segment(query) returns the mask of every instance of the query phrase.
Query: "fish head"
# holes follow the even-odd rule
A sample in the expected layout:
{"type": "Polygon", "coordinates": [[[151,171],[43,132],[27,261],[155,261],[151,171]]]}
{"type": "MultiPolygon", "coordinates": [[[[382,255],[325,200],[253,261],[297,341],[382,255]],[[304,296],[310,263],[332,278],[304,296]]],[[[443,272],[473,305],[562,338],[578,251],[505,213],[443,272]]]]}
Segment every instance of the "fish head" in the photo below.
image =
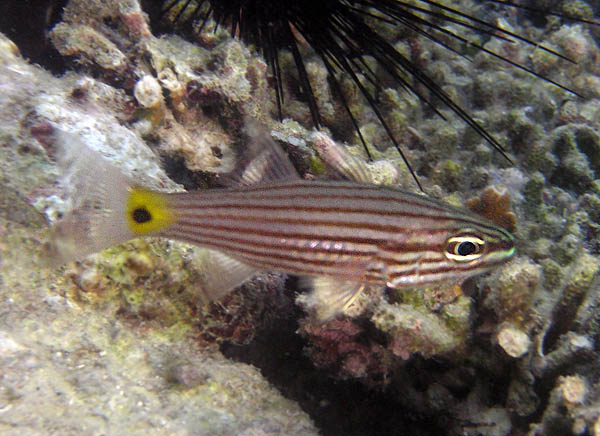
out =
{"type": "Polygon", "coordinates": [[[471,222],[471,227],[465,227],[449,234],[444,241],[442,251],[448,265],[453,266],[461,276],[467,277],[487,271],[508,261],[515,254],[515,240],[512,234],[501,227],[488,225],[482,226],[473,226],[471,222]]]}
{"type": "Polygon", "coordinates": [[[414,239],[405,245],[395,246],[407,258],[413,259],[411,265],[400,261],[398,265],[389,265],[387,286],[394,288],[432,285],[448,282],[460,283],[470,277],[487,272],[503,264],[513,257],[515,253],[515,239],[512,234],[503,228],[483,218],[472,215],[463,219],[455,217],[446,223],[443,231],[439,228],[423,228],[412,237],[418,239],[419,243],[414,243],[414,239]]]}

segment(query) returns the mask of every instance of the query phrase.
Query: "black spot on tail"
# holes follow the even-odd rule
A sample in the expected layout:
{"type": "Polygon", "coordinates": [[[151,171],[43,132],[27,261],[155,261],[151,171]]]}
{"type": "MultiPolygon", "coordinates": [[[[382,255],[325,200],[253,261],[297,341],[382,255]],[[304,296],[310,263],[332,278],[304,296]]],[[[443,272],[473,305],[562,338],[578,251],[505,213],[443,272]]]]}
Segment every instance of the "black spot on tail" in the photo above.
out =
{"type": "Polygon", "coordinates": [[[144,207],[139,207],[141,208],[136,208],[133,212],[132,216],[134,221],[139,224],[140,224],[148,222],[152,219],[152,216],[148,210],[144,207]]]}

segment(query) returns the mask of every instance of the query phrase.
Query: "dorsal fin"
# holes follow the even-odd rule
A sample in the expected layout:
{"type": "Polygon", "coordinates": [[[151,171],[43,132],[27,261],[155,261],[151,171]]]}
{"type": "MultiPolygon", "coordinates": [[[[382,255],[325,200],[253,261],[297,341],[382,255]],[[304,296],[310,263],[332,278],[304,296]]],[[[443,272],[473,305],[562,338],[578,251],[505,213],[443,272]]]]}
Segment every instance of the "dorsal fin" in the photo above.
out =
{"type": "Polygon", "coordinates": [[[367,165],[364,161],[353,155],[343,146],[338,144],[325,134],[321,132],[315,132],[310,139],[315,149],[325,164],[335,172],[338,178],[359,183],[372,184],[373,180],[371,173],[367,165]]]}
{"type": "Polygon", "coordinates": [[[230,186],[247,186],[261,183],[299,179],[299,175],[287,156],[278,144],[276,144],[264,127],[259,124],[254,120],[247,117],[245,120],[245,129],[248,140],[247,148],[240,159],[236,169],[221,180],[224,184],[230,186]]]}

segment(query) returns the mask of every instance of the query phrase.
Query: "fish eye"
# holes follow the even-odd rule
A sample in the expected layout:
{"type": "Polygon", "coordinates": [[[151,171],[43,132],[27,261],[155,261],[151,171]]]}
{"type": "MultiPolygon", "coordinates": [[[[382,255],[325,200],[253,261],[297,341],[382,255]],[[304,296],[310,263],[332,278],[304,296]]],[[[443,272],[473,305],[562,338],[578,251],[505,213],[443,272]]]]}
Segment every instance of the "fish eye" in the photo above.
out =
{"type": "Polygon", "coordinates": [[[463,263],[471,262],[478,259],[483,255],[485,246],[485,241],[479,237],[473,234],[464,232],[453,236],[447,239],[444,254],[450,260],[463,263]]]}
{"type": "Polygon", "coordinates": [[[477,245],[476,245],[471,241],[463,241],[458,244],[455,249],[455,254],[462,256],[466,256],[475,253],[477,250],[477,245]]]}
{"type": "Polygon", "coordinates": [[[132,213],[132,217],[135,222],[135,223],[140,224],[145,223],[151,220],[153,218],[152,217],[149,211],[144,207],[139,207],[135,209],[134,209],[132,213]]]}

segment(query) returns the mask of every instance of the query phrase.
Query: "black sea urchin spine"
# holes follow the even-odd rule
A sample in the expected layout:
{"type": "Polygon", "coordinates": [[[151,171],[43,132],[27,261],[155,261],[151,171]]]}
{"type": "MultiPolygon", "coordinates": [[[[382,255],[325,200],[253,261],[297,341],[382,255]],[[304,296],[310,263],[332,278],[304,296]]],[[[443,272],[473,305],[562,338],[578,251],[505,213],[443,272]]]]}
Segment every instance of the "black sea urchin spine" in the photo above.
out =
{"type": "MultiPolygon", "coordinates": [[[[171,0],[164,4],[163,13],[179,9],[172,22],[194,23],[201,20],[200,29],[211,16],[218,25],[228,25],[233,36],[238,36],[246,42],[260,48],[274,75],[277,105],[280,118],[284,99],[279,54],[280,50],[289,50],[292,54],[315,127],[322,125],[318,107],[299,47],[299,39],[305,40],[320,57],[328,71],[332,87],[337,93],[369,156],[369,150],[336,78],[336,73],[342,71],[349,75],[365,98],[409,169],[417,184],[421,186],[406,156],[392,132],[378,106],[377,95],[382,91],[375,74],[366,63],[364,57],[370,56],[400,85],[414,94],[440,116],[445,118],[434,105],[432,97],[443,103],[507,159],[511,161],[502,145],[462,107],[455,102],[436,81],[422,71],[421,67],[400,52],[366,21],[374,19],[404,27],[460,54],[454,44],[474,47],[574,94],[569,88],[501,55],[462,35],[445,28],[448,24],[489,37],[510,41],[520,41],[564,59],[568,58],[523,36],[437,1],[420,0],[409,2],[394,0],[307,0],[303,1],[265,0],[171,0]],[[370,92],[360,81],[360,74],[373,85],[374,92],[370,92]],[[427,89],[431,96],[427,96],[418,89],[427,89]]],[[[591,21],[535,9],[518,3],[493,0],[488,2],[544,15],[553,15],[586,23],[599,24],[591,21]]]]}

